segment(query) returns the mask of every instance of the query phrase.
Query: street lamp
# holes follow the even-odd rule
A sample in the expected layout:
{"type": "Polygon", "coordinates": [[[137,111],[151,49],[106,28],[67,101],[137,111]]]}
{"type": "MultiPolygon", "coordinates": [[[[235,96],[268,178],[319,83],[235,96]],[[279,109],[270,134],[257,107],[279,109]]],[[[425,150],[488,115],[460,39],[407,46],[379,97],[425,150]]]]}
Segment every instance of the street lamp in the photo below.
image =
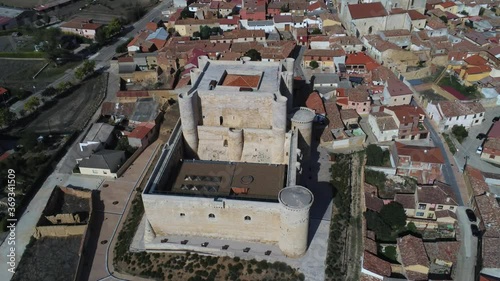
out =
{"type": "Polygon", "coordinates": [[[468,162],[469,156],[467,155],[464,157],[465,161],[465,162],[463,170],[465,171],[467,164],[467,160],[468,162]]]}

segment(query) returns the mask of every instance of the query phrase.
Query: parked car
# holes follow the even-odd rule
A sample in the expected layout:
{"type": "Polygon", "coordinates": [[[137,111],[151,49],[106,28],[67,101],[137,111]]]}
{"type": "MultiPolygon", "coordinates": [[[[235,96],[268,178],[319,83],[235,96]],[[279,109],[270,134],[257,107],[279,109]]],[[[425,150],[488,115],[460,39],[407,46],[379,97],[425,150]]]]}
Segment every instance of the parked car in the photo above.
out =
{"type": "Polygon", "coordinates": [[[469,209],[466,209],[465,211],[468,218],[470,222],[476,222],[477,220],[476,216],[473,210],[469,209]]]}
{"type": "Polygon", "coordinates": [[[471,223],[471,227],[472,235],[478,237],[480,234],[481,233],[477,226],[478,225],[472,224],[471,223]]]}
{"type": "Polygon", "coordinates": [[[494,117],[492,121],[493,122],[499,121],[500,120],[500,116],[496,116],[498,117],[494,117]]]}
{"type": "Polygon", "coordinates": [[[486,138],[487,136],[487,135],[483,133],[479,133],[476,138],[477,139],[482,140],[486,138]]]}
{"type": "Polygon", "coordinates": [[[476,151],[476,153],[480,155],[482,153],[483,149],[481,146],[479,146],[476,151]]]}

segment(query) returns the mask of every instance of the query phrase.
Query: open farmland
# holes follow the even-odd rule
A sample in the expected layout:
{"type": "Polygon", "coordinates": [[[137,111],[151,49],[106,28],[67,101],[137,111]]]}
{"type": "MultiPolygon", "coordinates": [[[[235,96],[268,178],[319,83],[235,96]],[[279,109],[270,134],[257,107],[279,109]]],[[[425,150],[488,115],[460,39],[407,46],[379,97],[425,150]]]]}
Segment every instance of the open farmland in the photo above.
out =
{"type": "Polygon", "coordinates": [[[107,72],[96,77],[92,77],[84,82],[75,90],[62,98],[53,100],[56,104],[45,110],[33,121],[28,126],[25,130],[40,132],[68,132],[82,129],[86,123],[91,117],[97,109],[106,92],[107,72]]]}
{"type": "Polygon", "coordinates": [[[50,65],[33,80],[33,76],[47,63],[44,59],[12,59],[0,58],[0,83],[4,87],[15,89],[23,89],[29,91],[33,91],[33,86],[35,86],[37,91],[42,89],[63,75],[66,70],[73,68],[80,62],[71,62],[61,66],[50,65]]]}
{"type": "MultiPolygon", "coordinates": [[[[97,21],[107,22],[114,18],[127,18],[135,6],[139,5],[148,9],[156,4],[157,0],[97,0],[93,1],[75,1],[46,12],[51,16],[55,16],[62,20],[66,20],[75,16],[91,18],[97,21]]],[[[0,3],[13,7],[28,8],[32,8],[42,4],[46,4],[51,2],[54,0],[1,0],[0,3]]]]}

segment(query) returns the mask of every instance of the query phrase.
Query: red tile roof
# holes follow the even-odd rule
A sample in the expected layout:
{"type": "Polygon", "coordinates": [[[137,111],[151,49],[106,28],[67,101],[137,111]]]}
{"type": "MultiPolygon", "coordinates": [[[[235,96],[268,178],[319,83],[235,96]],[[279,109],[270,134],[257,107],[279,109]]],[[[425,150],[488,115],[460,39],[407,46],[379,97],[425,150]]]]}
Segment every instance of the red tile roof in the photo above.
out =
{"type": "Polygon", "coordinates": [[[373,211],[377,212],[381,212],[380,211],[384,205],[384,204],[383,200],[377,197],[376,193],[372,192],[365,192],[365,200],[366,208],[373,211]]]}
{"type": "Polygon", "coordinates": [[[93,24],[92,19],[76,18],[59,25],[63,28],[83,29],[92,30],[96,30],[102,26],[102,24],[94,23],[93,24]]]}
{"type": "Polygon", "coordinates": [[[0,95],[6,94],[8,91],[8,90],[2,87],[0,87],[0,95]]]}
{"type": "Polygon", "coordinates": [[[494,268],[498,270],[499,267],[500,269],[500,246],[499,248],[500,242],[500,238],[496,237],[484,237],[482,241],[482,249],[483,257],[482,264],[483,268],[494,268]]]}
{"type": "Polygon", "coordinates": [[[390,263],[386,261],[367,251],[364,251],[363,260],[363,268],[376,274],[389,277],[390,276],[392,272],[390,263]]]}
{"type": "Polygon", "coordinates": [[[453,2],[449,1],[447,2],[439,3],[438,5],[442,6],[443,8],[447,8],[452,7],[457,5],[453,2]]]}
{"type": "Polygon", "coordinates": [[[365,18],[382,17],[387,15],[387,13],[383,5],[379,2],[374,2],[372,3],[367,3],[348,5],[348,8],[350,12],[352,19],[361,19],[365,18]]]}
{"type": "Polygon", "coordinates": [[[485,179],[481,171],[475,168],[470,165],[466,165],[466,170],[469,181],[474,193],[473,195],[479,195],[484,194],[484,193],[489,191],[489,187],[487,183],[486,184],[485,179]]]}
{"type": "Polygon", "coordinates": [[[423,241],[421,239],[411,235],[407,235],[397,239],[397,246],[399,250],[402,265],[406,267],[414,265],[420,265],[425,267],[429,267],[429,261],[425,249],[423,241]]]}
{"type": "Polygon", "coordinates": [[[496,121],[491,128],[488,133],[488,138],[500,138],[500,122],[496,121]]]}
{"type": "Polygon", "coordinates": [[[227,74],[222,84],[223,86],[242,87],[256,88],[258,85],[261,78],[260,75],[243,75],[231,74],[227,74]]]}
{"type": "Polygon", "coordinates": [[[391,79],[387,81],[387,88],[389,93],[391,97],[397,96],[408,95],[412,95],[413,93],[409,87],[401,81],[398,79],[391,79]]]}
{"type": "Polygon", "coordinates": [[[486,65],[486,64],[488,61],[479,55],[473,55],[463,60],[468,64],[477,66],[482,65],[486,65]]]}
{"type": "Polygon", "coordinates": [[[408,10],[408,13],[412,21],[413,20],[419,20],[426,19],[428,18],[419,12],[415,10],[408,10]]]}
{"type": "Polygon", "coordinates": [[[148,22],[145,27],[145,29],[153,32],[156,31],[157,27],[158,29],[158,24],[154,22],[148,22]]]}
{"type": "Polygon", "coordinates": [[[415,204],[416,206],[415,200],[415,196],[412,192],[412,194],[407,194],[397,193],[394,198],[394,200],[402,205],[404,209],[415,209],[415,204]]]}
{"type": "Polygon", "coordinates": [[[417,199],[418,203],[434,204],[449,205],[453,205],[458,206],[456,196],[452,189],[449,185],[437,181],[434,185],[419,185],[416,190],[417,199]]]}
{"type": "Polygon", "coordinates": [[[364,65],[366,70],[370,71],[380,66],[376,61],[361,51],[360,53],[349,54],[346,56],[346,60],[345,64],[348,65],[364,65]]]}
{"type": "Polygon", "coordinates": [[[128,138],[131,138],[144,139],[147,135],[155,126],[155,124],[150,122],[146,122],[148,123],[142,123],[133,130],[128,136],[128,138]]]}
{"type": "Polygon", "coordinates": [[[326,111],[324,106],[323,101],[318,92],[314,91],[308,97],[306,101],[306,107],[315,111],[316,114],[326,114],[326,111]]]}

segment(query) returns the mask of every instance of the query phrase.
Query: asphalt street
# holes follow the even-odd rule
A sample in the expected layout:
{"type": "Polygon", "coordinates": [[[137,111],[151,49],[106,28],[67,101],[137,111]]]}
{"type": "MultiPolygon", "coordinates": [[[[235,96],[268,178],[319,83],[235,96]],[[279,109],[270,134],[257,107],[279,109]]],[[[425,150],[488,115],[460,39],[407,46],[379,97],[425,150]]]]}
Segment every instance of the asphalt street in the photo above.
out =
{"type": "Polygon", "coordinates": [[[442,141],[438,134],[427,117],[424,121],[425,125],[428,129],[430,133],[430,137],[435,145],[439,148],[441,152],[444,157],[445,163],[442,170],[446,183],[450,185],[455,193],[457,199],[460,206],[464,205],[457,181],[454,174],[452,166],[447,156],[446,150],[442,141]]]}

